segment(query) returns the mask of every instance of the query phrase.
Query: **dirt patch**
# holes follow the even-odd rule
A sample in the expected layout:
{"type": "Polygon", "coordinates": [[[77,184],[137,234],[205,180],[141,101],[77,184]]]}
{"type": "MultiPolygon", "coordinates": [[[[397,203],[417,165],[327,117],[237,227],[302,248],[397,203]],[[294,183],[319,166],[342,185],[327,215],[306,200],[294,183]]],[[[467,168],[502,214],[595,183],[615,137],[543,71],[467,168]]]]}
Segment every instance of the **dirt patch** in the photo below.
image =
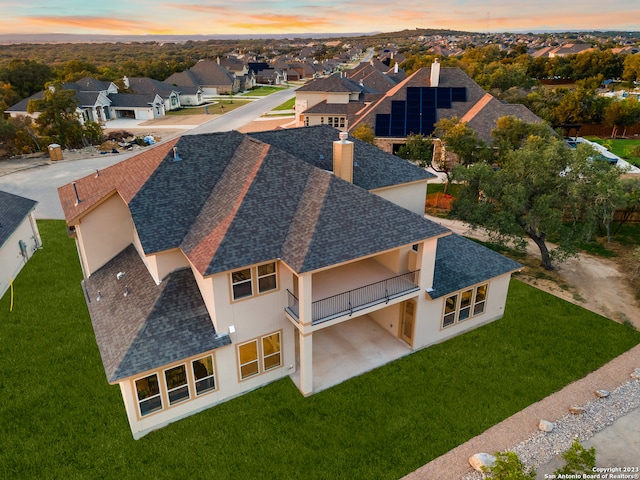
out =
{"type": "MultiPolygon", "coordinates": [[[[627,275],[621,264],[622,260],[597,257],[583,253],[560,264],[555,271],[541,273],[540,269],[527,268],[526,264],[534,265],[540,258],[539,249],[531,241],[527,248],[527,253],[530,257],[529,261],[520,261],[526,266],[517,278],[546,292],[620,323],[628,321],[640,330],[640,309],[627,275]]],[[[426,216],[431,220],[444,226],[459,234],[485,241],[489,240],[487,234],[479,229],[473,229],[463,222],[448,219],[426,216]]]]}

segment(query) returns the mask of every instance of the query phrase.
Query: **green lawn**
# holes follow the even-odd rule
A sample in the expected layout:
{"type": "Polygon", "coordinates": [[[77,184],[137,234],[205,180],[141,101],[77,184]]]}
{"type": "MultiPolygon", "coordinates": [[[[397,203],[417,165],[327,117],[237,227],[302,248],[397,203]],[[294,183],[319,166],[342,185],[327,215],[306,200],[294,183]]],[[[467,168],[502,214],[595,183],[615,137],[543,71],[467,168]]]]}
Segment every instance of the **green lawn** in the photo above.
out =
{"type": "Polygon", "coordinates": [[[231,100],[219,100],[207,106],[183,108],[179,110],[174,110],[166,112],[167,116],[175,115],[179,116],[184,115],[219,114],[221,114],[233,110],[250,102],[250,100],[241,100],[233,99],[231,100]]]}
{"type": "Polygon", "coordinates": [[[295,97],[290,99],[282,104],[274,108],[274,110],[290,110],[294,108],[295,102],[296,101],[295,97]]]}
{"type": "Polygon", "coordinates": [[[154,432],[137,441],[132,440],[118,388],[106,382],[80,286],[81,273],[73,240],[68,239],[62,221],[41,221],[39,225],[44,244],[15,281],[14,311],[9,314],[9,294],[0,300],[0,431],[0,479],[127,479],[132,478],[184,479],[397,479],[516,412],[577,379],[640,342],[640,333],[513,280],[504,319],[400,360],[308,398],[303,398],[287,378],[154,432]]]}
{"type": "Polygon", "coordinates": [[[267,96],[273,93],[280,91],[284,89],[283,87],[267,86],[263,86],[251,90],[241,95],[248,96],[267,96]]]}
{"type": "Polygon", "coordinates": [[[640,166],[640,155],[634,155],[634,149],[640,145],[640,140],[630,139],[603,139],[603,138],[588,136],[590,137],[584,137],[589,140],[606,146],[611,152],[637,166],[640,166]]]}

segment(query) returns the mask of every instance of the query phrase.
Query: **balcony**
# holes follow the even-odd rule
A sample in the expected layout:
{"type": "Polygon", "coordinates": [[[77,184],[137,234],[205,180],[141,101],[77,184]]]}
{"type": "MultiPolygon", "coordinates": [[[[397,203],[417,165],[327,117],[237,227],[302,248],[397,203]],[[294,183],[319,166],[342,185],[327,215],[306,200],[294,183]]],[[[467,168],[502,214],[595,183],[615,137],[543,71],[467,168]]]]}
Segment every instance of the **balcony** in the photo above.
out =
{"type": "MultiPolygon", "coordinates": [[[[312,326],[344,316],[351,316],[357,312],[379,304],[387,304],[390,300],[419,291],[419,286],[417,285],[419,270],[383,279],[367,285],[341,292],[312,302],[312,326]]],[[[299,302],[297,297],[287,289],[288,299],[288,306],[284,309],[294,320],[299,321],[299,302]]],[[[317,282],[314,278],[314,292],[323,290],[322,282],[317,282]]],[[[368,275],[360,278],[373,278],[368,275]]]]}

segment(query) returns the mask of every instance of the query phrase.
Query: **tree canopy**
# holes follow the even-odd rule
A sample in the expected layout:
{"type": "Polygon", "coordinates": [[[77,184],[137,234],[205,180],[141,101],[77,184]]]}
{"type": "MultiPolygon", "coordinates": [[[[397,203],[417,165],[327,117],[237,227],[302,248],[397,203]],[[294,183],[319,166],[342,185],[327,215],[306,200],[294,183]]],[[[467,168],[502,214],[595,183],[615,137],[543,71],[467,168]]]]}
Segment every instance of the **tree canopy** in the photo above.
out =
{"type": "Polygon", "coordinates": [[[617,193],[609,195],[607,188],[616,188],[620,171],[606,162],[596,159],[594,150],[587,144],[571,150],[560,138],[552,137],[529,136],[520,148],[509,150],[501,154],[502,161],[498,169],[482,161],[454,170],[454,178],[465,185],[453,207],[452,215],[487,230],[493,239],[501,243],[514,242],[517,247],[523,248],[527,238],[531,239],[540,250],[542,267],[550,270],[554,268],[554,260],[560,260],[575,252],[578,242],[584,238],[584,227],[564,220],[566,208],[579,205],[580,220],[587,220],[590,226],[598,218],[610,218],[611,209],[617,201],[617,193]],[[559,246],[552,249],[546,244],[551,234],[559,246]]]}

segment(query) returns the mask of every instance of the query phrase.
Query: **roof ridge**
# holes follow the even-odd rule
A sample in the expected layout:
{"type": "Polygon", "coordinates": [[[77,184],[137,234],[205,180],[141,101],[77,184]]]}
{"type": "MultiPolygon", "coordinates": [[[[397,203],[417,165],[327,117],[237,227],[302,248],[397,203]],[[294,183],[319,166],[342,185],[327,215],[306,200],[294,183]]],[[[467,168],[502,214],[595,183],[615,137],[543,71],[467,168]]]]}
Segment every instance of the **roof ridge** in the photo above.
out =
{"type": "Polygon", "coordinates": [[[486,93],[472,108],[468,110],[466,114],[462,117],[460,121],[468,123],[470,121],[481,111],[482,111],[487,104],[494,98],[490,93],[486,93]]]}

